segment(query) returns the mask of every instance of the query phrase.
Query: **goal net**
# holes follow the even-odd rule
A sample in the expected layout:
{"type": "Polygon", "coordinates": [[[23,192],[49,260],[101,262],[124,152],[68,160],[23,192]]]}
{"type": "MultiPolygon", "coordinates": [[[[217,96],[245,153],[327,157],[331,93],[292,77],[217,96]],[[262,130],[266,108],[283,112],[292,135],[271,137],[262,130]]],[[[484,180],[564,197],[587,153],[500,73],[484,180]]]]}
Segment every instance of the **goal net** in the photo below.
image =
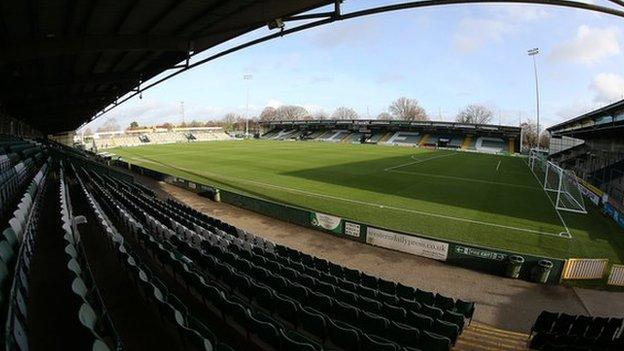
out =
{"type": "Polygon", "coordinates": [[[546,159],[546,155],[536,151],[531,151],[529,159],[529,167],[553,201],[557,210],[567,211],[586,214],[587,213],[580,185],[574,172],[562,168],[546,159]]]}

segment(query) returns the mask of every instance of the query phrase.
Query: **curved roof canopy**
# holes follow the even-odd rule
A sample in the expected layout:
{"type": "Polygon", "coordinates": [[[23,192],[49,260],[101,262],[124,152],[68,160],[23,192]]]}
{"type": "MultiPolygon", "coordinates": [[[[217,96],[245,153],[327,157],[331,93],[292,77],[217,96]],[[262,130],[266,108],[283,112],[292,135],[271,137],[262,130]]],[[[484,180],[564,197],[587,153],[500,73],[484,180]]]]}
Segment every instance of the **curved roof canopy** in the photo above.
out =
{"type": "Polygon", "coordinates": [[[0,2],[0,109],[48,134],[74,129],[152,86],[194,67],[226,54],[267,40],[336,21],[403,9],[458,4],[495,3],[523,3],[562,6],[590,10],[624,18],[624,0],[608,0],[614,7],[608,7],[572,0],[425,0],[401,2],[347,13],[339,12],[342,0],[63,0],[22,0],[0,2]],[[192,63],[190,59],[193,55],[268,24],[275,24],[276,19],[287,21],[314,20],[304,24],[265,36],[192,63]],[[333,12],[299,14],[329,4],[335,4],[333,12]],[[172,67],[177,70],[153,82],[141,84],[172,67]]]}
{"type": "Polygon", "coordinates": [[[185,60],[189,54],[205,50],[242,34],[266,25],[274,19],[292,15],[334,2],[330,0],[303,0],[291,1],[269,0],[133,0],[124,1],[104,0],[41,0],[37,1],[3,1],[0,5],[0,109],[46,133],[52,133],[74,129],[139,84],[185,60]]]}

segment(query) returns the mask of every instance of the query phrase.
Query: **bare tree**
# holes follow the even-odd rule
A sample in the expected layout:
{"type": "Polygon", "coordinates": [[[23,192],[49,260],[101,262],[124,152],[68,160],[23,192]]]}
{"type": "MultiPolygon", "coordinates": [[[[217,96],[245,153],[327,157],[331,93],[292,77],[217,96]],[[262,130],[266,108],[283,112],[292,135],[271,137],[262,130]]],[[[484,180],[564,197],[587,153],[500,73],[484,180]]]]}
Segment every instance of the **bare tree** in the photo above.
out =
{"type": "Polygon", "coordinates": [[[393,117],[390,113],[386,112],[381,112],[377,117],[378,120],[392,120],[393,118],[393,117]]]}
{"type": "Polygon", "coordinates": [[[259,117],[260,122],[261,121],[271,121],[276,119],[276,110],[274,107],[268,106],[263,109],[259,117]]]}
{"type": "Polygon", "coordinates": [[[418,120],[420,121],[429,120],[426,111],[421,107],[416,99],[410,99],[405,97],[401,97],[394,101],[393,101],[389,107],[389,111],[396,119],[403,120],[407,120],[411,121],[418,120]]]}
{"type": "Polygon", "coordinates": [[[236,121],[241,119],[241,116],[235,113],[231,112],[229,113],[228,113],[223,117],[221,121],[223,125],[223,128],[227,130],[232,130],[236,121]]]}
{"type": "Polygon", "coordinates": [[[461,123],[488,124],[492,119],[494,114],[491,109],[483,105],[477,104],[471,104],[458,113],[456,117],[456,121],[461,123]]]}
{"type": "MultiPolygon", "coordinates": [[[[521,146],[523,150],[528,150],[537,147],[537,131],[536,122],[528,120],[520,124],[520,126],[522,129],[522,144],[521,146]]],[[[539,148],[546,149],[549,147],[550,141],[550,135],[546,132],[542,132],[540,137],[539,148]]]]}
{"type": "Polygon", "coordinates": [[[356,119],[360,118],[356,111],[351,108],[346,107],[342,106],[342,107],[337,108],[333,114],[332,115],[332,119],[337,120],[350,120],[356,119]]]}
{"type": "Polygon", "coordinates": [[[324,111],[323,110],[319,110],[319,111],[314,112],[311,116],[313,120],[325,120],[329,118],[328,114],[324,111]]]}
{"type": "Polygon", "coordinates": [[[277,108],[276,113],[276,119],[281,120],[302,120],[309,115],[308,111],[304,108],[300,106],[292,105],[284,105],[277,108]]]}
{"type": "Polygon", "coordinates": [[[110,132],[117,131],[121,130],[121,127],[117,122],[115,118],[110,118],[100,126],[97,130],[97,132],[110,132]]]}

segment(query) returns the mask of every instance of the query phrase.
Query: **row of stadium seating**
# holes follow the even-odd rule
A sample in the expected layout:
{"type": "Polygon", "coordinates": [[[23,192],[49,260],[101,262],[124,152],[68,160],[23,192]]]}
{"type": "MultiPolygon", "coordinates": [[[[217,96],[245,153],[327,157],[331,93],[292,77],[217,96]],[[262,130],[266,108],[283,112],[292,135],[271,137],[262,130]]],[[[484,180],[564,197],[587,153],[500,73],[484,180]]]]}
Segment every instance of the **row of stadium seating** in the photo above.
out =
{"type": "Polygon", "coordinates": [[[494,153],[506,151],[514,152],[509,147],[506,140],[500,137],[477,137],[460,135],[424,133],[403,131],[398,131],[390,133],[379,132],[375,133],[367,134],[345,130],[337,130],[299,131],[295,129],[291,130],[272,130],[261,136],[262,139],[283,140],[293,139],[300,140],[314,140],[330,142],[357,143],[373,143],[377,144],[411,146],[436,147],[470,150],[481,152],[494,153]]]}
{"type": "MultiPolygon", "coordinates": [[[[427,349],[447,349],[454,343],[464,326],[464,319],[473,317],[474,304],[451,299],[366,275],[268,242],[192,210],[173,201],[162,202],[141,187],[112,177],[83,170],[78,171],[106,201],[115,203],[115,208],[128,216],[127,223],[133,223],[131,231],[142,249],[151,253],[189,288],[199,292],[205,303],[231,319],[251,335],[276,348],[283,344],[294,345],[306,350],[320,349],[321,344],[350,349],[399,350],[399,345],[427,349]]],[[[188,326],[180,319],[179,328],[188,326]]],[[[178,313],[186,308],[178,307],[178,313]]]]}
{"type": "Polygon", "coordinates": [[[205,141],[228,140],[232,138],[221,130],[215,130],[213,131],[205,131],[177,132],[173,131],[169,132],[161,132],[134,134],[117,134],[107,135],[103,134],[93,139],[94,147],[99,150],[116,147],[129,147],[150,144],[161,144],[178,143],[194,141],[205,141]]]}
{"type": "Polygon", "coordinates": [[[530,348],[537,350],[576,350],[580,351],[603,350],[624,350],[624,331],[622,318],[614,318],[594,317],[579,315],[571,315],[564,313],[556,313],[547,311],[543,311],[538,317],[531,329],[531,337],[530,348]]]}
{"type": "Polygon", "coordinates": [[[24,193],[12,217],[3,231],[0,240],[0,310],[2,314],[1,322],[2,330],[10,330],[10,334],[2,336],[1,340],[6,340],[8,345],[23,345],[24,323],[27,315],[28,277],[37,231],[36,231],[41,211],[41,194],[47,183],[48,169],[47,162],[32,179],[28,188],[24,193]]]}

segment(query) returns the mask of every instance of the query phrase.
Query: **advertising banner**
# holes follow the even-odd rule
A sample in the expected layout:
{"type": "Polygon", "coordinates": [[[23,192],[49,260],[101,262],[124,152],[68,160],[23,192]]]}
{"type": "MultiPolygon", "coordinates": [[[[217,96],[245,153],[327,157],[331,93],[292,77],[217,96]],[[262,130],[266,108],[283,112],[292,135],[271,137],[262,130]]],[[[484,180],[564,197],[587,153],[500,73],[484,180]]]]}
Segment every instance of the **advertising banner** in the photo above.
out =
{"type": "Polygon", "coordinates": [[[342,222],[342,218],[321,213],[311,212],[310,215],[310,224],[314,227],[321,228],[333,232],[337,234],[343,234],[342,222]]]}
{"type": "Polygon", "coordinates": [[[369,244],[416,255],[443,261],[447,261],[449,244],[442,242],[417,237],[369,227],[368,226],[366,240],[369,244]]]}

